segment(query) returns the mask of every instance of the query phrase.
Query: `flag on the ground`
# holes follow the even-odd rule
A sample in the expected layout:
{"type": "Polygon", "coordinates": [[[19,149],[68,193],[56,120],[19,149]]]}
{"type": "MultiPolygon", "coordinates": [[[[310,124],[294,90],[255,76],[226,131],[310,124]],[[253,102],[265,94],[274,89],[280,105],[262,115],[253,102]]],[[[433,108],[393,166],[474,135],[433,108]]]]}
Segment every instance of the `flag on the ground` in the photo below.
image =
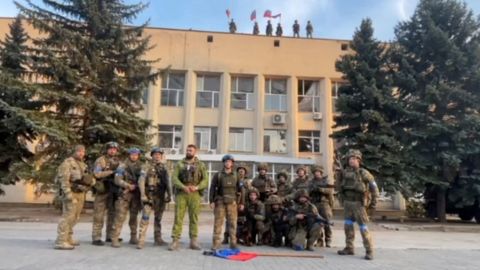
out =
{"type": "Polygon", "coordinates": [[[217,250],[214,252],[214,256],[230,260],[241,261],[247,261],[256,257],[257,257],[257,254],[253,253],[246,252],[242,252],[238,249],[220,249],[222,250],[217,250]]]}
{"type": "Polygon", "coordinates": [[[252,21],[256,20],[256,10],[253,10],[250,16],[250,20],[252,21]]]}
{"type": "Polygon", "coordinates": [[[230,15],[231,13],[229,9],[226,9],[226,14],[229,19],[230,17],[230,15]]]}

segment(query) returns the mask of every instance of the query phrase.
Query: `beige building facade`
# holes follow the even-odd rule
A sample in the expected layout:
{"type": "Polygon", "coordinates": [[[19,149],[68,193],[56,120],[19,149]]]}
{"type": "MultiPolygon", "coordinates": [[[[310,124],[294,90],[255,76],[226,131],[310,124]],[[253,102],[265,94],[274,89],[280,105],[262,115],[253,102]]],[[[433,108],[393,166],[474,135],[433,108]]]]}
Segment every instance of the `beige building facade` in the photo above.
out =
{"type": "MultiPolygon", "coordinates": [[[[147,28],[145,35],[151,35],[151,42],[155,47],[148,53],[147,58],[160,60],[154,66],[163,74],[146,92],[143,100],[145,109],[141,114],[152,121],[154,127],[151,131],[155,134],[151,144],[164,148],[171,163],[183,157],[186,146],[192,143],[199,147],[200,158],[207,162],[210,175],[221,169],[221,155],[228,153],[233,154],[237,160],[250,163],[250,171],[255,172],[257,162],[268,162],[272,175],[284,169],[294,176],[296,166],[319,164],[324,166],[327,174],[332,175],[333,152],[334,143],[329,137],[332,132],[335,96],[342,76],[335,69],[335,63],[341,55],[348,53],[348,41],[338,40],[256,36],[243,34],[154,28],[147,28]]],[[[0,19],[0,38],[7,32],[10,19],[0,19]]],[[[17,196],[19,201],[34,202],[29,196],[17,196]]],[[[32,188],[24,188],[25,192],[32,192],[32,188]]],[[[27,28],[28,33],[33,33],[32,29],[27,28]]]]}

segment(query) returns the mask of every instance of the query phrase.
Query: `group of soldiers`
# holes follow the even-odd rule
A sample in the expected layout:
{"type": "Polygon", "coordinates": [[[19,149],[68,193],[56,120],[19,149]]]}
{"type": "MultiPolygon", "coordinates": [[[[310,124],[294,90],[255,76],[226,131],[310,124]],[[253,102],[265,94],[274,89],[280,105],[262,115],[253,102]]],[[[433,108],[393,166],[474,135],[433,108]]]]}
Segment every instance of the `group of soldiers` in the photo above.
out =
{"type": "MultiPolygon", "coordinates": [[[[312,177],[307,176],[307,166],[297,167],[295,180],[290,182],[288,173],[284,171],[278,173],[274,179],[268,175],[268,165],[263,163],[257,165],[258,175],[252,179],[248,179],[249,167],[242,163],[235,166],[235,158],[228,154],[222,157],[223,169],[215,174],[210,182],[209,203],[214,212],[212,250],[219,250],[224,243],[235,249],[241,244],[246,246],[257,245],[286,246],[298,250],[314,250],[314,246],[321,247],[331,247],[332,235],[332,222],[335,187],[324,173],[323,166],[311,166],[312,177]],[[225,230],[222,242],[222,232],[225,223],[225,230]]],[[[91,173],[84,162],[85,148],[80,145],[75,147],[73,155],[65,160],[59,167],[56,179],[63,204],[63,215],[57,230],[56,249],[72,249],[80,243],[73,239],[73,227],[78,220],[85,200],[85,193],[92,188],[95,194],[92,235],[92,245],[103,246],[102,233],[106,214],[106,242],[111,242],[111,247],[120,247],[122,240],[120,236],[124,221],[129,213],[130,243],[143,249],[151,212],[154,211],[154,245],[168,245],[162,238],[161,223],[166,204],[172,200],[172,188],[161,148],[155,147],[150,152],[151,160],[146,163],[141,162],[141,151],[136,148],[128,148],[128,157],[123,161],[118,160],[119,146],[115,141],[106,144],[105,154],[98,158],[91,173]],[[138,214],[142,216],[138,227],[138,214]]],[[[346,247],[337,253],[341,255],[354,255],[354,223],[358,222],[366,252],[365,259],[373,260],[373,249],[371,237],[367,225],[368,221],[367,208],[375,208],[378,189],[373,177],[367,170],[360,167],[362,157],[360,151],[352,150],[346,154],[347,167],[336,170],[335,177],[338,196],[344,207],[346,247]]],[[[188,145],[185,158],[177,162],[171,176],[171,181],[175,195],[175,216],[168,250],[179,251],[184,217],[188,210],[190,249],[201,250],[198,240],[198,220],[202,197],[208,186],[208,174],[205,164],[196,156],[196,145],[188,145]]]]}
{"type": "MultiPolygon", "coordinates": [[[[301,29],[300,25],[297,20],[295,20],[293,26],[292,24],[293,36],[294,37],[300,38],[300,29],[301,29]]],[[[313,26],[309,20],[305,28],[307,38],[313,38],[313,26]]],[[[265,35],[268,36],[273,36],[273,26],[270,20],[269,21],[268,19],[267,24],[265,31],[265,35]]],[[[277,23],[275,34],[278,38],[279,37],[283,36],[283,28],[281,24],[282,23],[277,23]]],[[[236,33],[237,29],[236,23],[235,23],[233,19],[229,22],[229,32],[232,33],[236,33]]],[[[258,24],[255,20],[253,28],[253,35],[259,35],[260,33],[260,29],[258,24]]]]}

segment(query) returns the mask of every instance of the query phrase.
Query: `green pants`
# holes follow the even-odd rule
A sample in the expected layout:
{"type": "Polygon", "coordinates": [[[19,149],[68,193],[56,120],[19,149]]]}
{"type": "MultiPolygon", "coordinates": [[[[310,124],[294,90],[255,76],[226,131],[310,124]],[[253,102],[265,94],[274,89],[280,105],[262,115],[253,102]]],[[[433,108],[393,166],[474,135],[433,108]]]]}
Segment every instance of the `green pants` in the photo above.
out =
{"type": "Polygon", "coordinates": [[[172,239],[180,239],[182,233],[182,229],[183,221],[186,211],[188,210],[189,220],[189,235],[191,239],[198,237],[198,218],[200,210],[200,206],[201,198],[199,192],[187,193],[180,191],[175,197],[175,213],[174,224],[172,230],[172,239]]]}

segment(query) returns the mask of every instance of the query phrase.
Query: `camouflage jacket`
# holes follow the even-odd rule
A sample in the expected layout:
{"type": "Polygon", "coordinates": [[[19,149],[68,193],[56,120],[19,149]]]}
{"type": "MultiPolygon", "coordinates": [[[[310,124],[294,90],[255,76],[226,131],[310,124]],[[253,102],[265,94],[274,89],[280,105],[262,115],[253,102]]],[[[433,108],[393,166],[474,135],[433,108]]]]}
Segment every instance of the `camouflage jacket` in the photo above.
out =
{"type": "Polygon", "coordinates": [[[115,173],[114,184],[124,189],[128,188],[128,185],[132,184],[137,186],[139,178],[142,176],[143,170],[142,172],[143,163],[139,160],[134,162],[127,158],[124,162],[119,165],[115,173]]]}
{"type": "Polygon", "coordinates": [[[80,181],[87,172],[87,165],[82,161],[78,160],[73,157],[68,157],[70,158],[65,159],[57,169],[57,173],[55,178],[55,182],[58,186],[60,194],[68,198],[71,198],[72,190],[72,183],[75,181],[80,181]]]}
{"type": "Polygon", "coordinates": [[[311,202],[314,204],[323,203],[327,203],[331,206],[333,206],[334,200],[334,186],[330,184],[329,185],[328,178],[326,177],[319,178],[321,179],[314,178],[311,180],[309,186],[308,191],[311,198],[311,202]]]}
{"type": "Polygon", "coordinates": [[[166,194],[168,198],[171,198],[172,191],[168,173],[166,166],[163,162],[156,162],[152,160],[152,161],[143,165],[138,182],[139,189],[142,197],[145,196],[151,199],[154,196],[163,198],[166,194]]]}

